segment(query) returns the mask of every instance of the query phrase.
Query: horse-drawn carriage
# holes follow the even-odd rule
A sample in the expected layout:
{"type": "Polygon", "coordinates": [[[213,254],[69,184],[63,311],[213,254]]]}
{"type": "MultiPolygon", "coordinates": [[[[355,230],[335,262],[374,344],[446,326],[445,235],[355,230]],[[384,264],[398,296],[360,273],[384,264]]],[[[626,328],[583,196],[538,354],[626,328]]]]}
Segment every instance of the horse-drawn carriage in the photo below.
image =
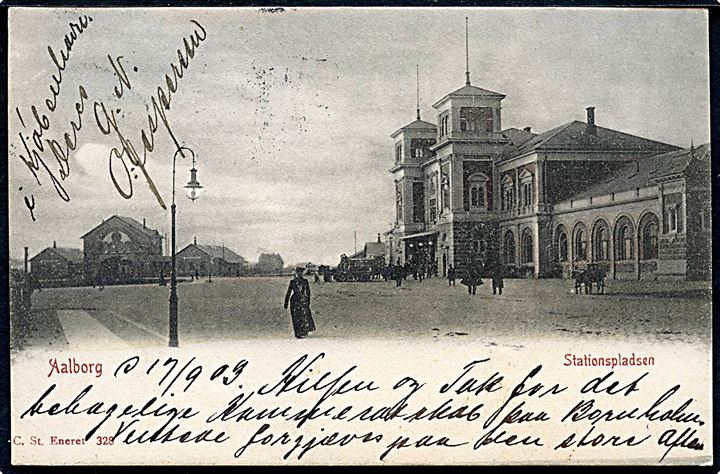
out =
{"type": "Polygon", "coordinates": [[[605,280],[607,272],[605,268],[598,264],[588,264],[585,269],[572,270],[572,277],[575,282],[575,294],[582,293],[583,289],[584,289],[585,294],[593,294],[593,284],[595,284],[597,289],[597,294],[604,294],[605,284],[605,280]]]}
{"type": "Polygon", "coordinates": [[[332,273],[336,282],[368,282],[380,275],[382,275],[382,271],[384,266],[384,257],[360,258],[352,258],[342,255],[340,262],[332,273]]]}

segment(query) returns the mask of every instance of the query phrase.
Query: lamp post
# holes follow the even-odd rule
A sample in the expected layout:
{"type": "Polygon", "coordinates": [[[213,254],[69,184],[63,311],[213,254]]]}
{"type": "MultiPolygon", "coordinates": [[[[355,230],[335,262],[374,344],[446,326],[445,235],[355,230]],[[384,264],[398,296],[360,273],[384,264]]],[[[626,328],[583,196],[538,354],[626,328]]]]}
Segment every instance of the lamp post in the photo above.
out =
{"type": "Polygon", "coordinates": [[[197,171],[195,167],[195,155],[193,151],[186,147],[179,147],[173,156],[172,181],[171,227],[171,279],[169,303],[169,347],[178,347],[179,343],[178,338],[178,306],[176,264],[176,214],[175,191],[176,162],[178,155],[184,158],[186,152],[190,154],[192,158],[192,164],[190,180],[184,188],[189,199],[194,202],[199,196],[203,188],[197,180],[197,171]]]}

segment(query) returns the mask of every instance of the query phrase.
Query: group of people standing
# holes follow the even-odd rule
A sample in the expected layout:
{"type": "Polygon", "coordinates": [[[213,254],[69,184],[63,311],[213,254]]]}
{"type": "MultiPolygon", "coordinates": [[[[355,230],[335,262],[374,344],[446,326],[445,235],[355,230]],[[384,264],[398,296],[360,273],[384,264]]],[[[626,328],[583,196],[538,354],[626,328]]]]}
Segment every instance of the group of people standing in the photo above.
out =
{"type": "MultiPolygon", "coordinates": [[[[316,329],[310,308],[311,292],[308,280],[303,277],[305,269],[297,266],[294,278],[289,282],[284,301],[284,308],[290,310],[295,337],[301,339],[306,338],[308,334],[316,329]]],[[[391,264],[386,267],[384,275],[386,281],[390,279],[395,280],[397,288],[402,285],[402,281],[412,274],[414,278],[422,281],[423,277],[430,278],[433,274],[433,266],[423,267],[424,272],[419,272],[417,268],[403,267],[398,260],[396,265],[391,264]]],[[[460,283],[466,286],[470,295],[476,295],[477,287],[483,284],[481,275],[484,271],[484,266],[482,262],[471,261],[468,264],[460,283]]],[[[492,265],[492,283],[493,295],[497,294],[501,295],[504,287],[504,270],[502,264],[492,265]]],[[[456,270],[451,264],[447,271],[448,286],[455,286],[456,270]]],[[[318,281],[317,274],[314,281],[318,281]]]]}

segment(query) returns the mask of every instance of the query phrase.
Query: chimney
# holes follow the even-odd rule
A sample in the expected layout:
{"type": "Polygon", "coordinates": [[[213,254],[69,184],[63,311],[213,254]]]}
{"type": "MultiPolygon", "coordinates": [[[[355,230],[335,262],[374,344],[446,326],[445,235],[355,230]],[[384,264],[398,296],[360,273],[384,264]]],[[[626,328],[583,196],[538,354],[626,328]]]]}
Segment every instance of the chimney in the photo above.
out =
{"type": "Polygon", "coordinates": [[[53,248],[57,248],[56,241],[53,241],[53,248]]]}
{"type": "Polygon", "coordinates": [[[24,247],[24,271],[27,275],[28,271],[28,265],[29,249],[28,247],[24,247]]]}
{"type": "Polygon", "coordinates": [[[143,218],[143,227],[145,230],[146,226],[146,220],[147,219],[143,218]]]}
{"type": "Polygon", "coordinates": [[[194,245],[197,245],[197,239],[198,238],[194,237],[194,245]]]}
{"type": "Polygon", "coordinates": [[[595,123],[595,107],[586,107],[587,114],[587,118],[586,133],[590,135],[597,135],[597,129],[595,123]]]}
{"type": "Polygon", "coordinates": [[[525,127],[524,130],[526,132],[531,133],[531,127],[527,126],[529,127],[525,127]]]}
{"type": "Polygon", "coordinates": [[[381,241],[381,235],[379,232],[377,235],[377,243],[380,243],[381,241]]]}

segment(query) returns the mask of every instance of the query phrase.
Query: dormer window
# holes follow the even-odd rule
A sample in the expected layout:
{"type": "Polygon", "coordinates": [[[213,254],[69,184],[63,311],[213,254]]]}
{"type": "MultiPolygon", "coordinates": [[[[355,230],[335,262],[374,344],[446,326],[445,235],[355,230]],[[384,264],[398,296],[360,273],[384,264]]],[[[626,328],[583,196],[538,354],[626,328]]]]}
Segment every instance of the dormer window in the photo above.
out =
{"type": "Polygon", "coordinates": [[[487,209],[487,187],[489,180],[487,176],[481,173],[478,173],[470,176],[469,180],[470,204],[471,209],[487,209]]]}

